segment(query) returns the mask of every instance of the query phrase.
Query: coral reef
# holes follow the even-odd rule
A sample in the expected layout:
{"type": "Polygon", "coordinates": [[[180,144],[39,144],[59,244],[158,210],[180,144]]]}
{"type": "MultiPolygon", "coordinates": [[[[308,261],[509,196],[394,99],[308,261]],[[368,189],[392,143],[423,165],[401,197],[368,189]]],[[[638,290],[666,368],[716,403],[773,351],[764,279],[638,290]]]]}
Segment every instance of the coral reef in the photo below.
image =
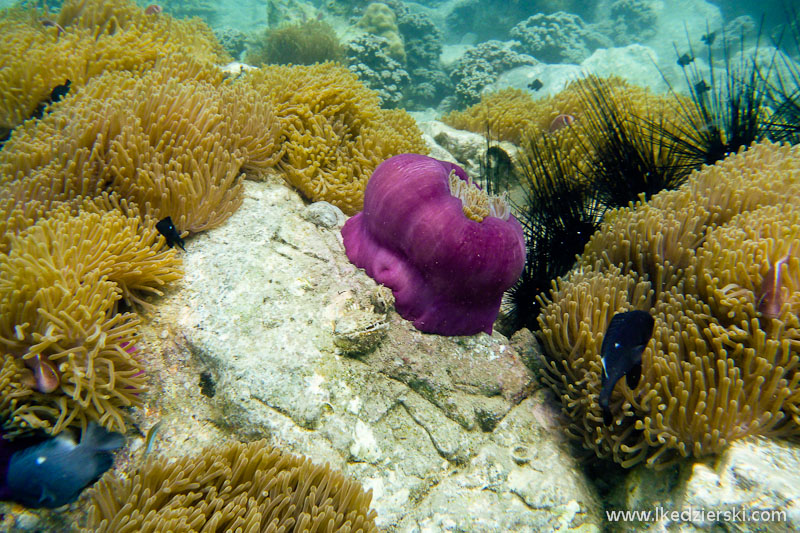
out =
{"type": "Polygon", "coordinates": [[[218,6],[212,0],[163,0],[164,11],[175,17],[184,19],[192,17],[198,17],[210,23],[216,18],[218,6]]]}
{"type": "Polygon", "coordinates": [[[235,28],[226,27],[221,29],[214,29],[214,35],[224,50],[235,59],[238,60],[246,48],[250,38],[247,34],[235,28]]]}
{"type": "Polygon", "coordinates": [[[55,435],[71,424],[85,427],[91,419],[110,429],[121,431],[126,427],[122,408],[139,404],[144,382],[141,365],[133,354],[138,319],[134,313],[119,313],[120,299],[129,305],[142,302],[141,295],[149,293],[161,294],[159,288],[181,276],[175,251],[167,249],[152,220],[126,216],[120,211],[73,214],[63,207],[17,235],[6,235],[12,251],[0,256],[0,343],[2,347],[3,365],[0,374],[0,409],[5,435],[37,429],[55,435]]]}
{"type": "Polygon", "coordinates": [[[348,43],[348,64],[364,83],[379,93],[383,106],[391,108],[401,106],[421,108],[437,105],[450,91],[451,85],[438,60],[442,52],[441,33],[427,16],[417,13],[412,13],[400,2],[391,2],[391,8],[397,15],[397,27],[403,38],[406,57],[405,65],[393,58],[389,48],[391,44],[387,39],[368,33],[348,43]],[[412,76],[415,83],[410,83],[412,76]]]}
{"type": "Polygon", "coordinates": [[[448,75],[442,69],[434,69],[418,68],[411,71],[411,75],[415,82],[408,87],[406,94],[411,107],[436,107],[446,98],[453,93],[454,89],[453,85],[448,75]]]}
{"type": "Polygon", "coordinates": [[[469,50],[453,65],[450,76],[455,86],[455,93],[460,106],[473,105],[481,99],[481,92],[486,86],[495,81],[500,74],[515,67],[523,65],[534,65],[538,63],[533,57],[510,50],[506,44],[500,41],[488,41],[469,50]]]}
{"type": "Polygon", "coordinates": [[[247,444],[235,443],[205,449],[193,457],[182,457],[175,461],[151,456],[126,478],[107,474],[89,491],[92,505],[87,526],[81,531],[98,533],[113,532],[199,531],[210,532],[235,531],[304,531],[375,532],[375,512],[370,510],[371,492],[365,492],[360,484],[347,478],[327,465],[314,465],[309,459],[270,448],[264,440],[247,444]]]}
{"type": "Polygon", "coordinates": [[[387,50],[389,55],[404,65],[407,57],[403,41],[397,23],[396,16],[390,7],[383,3],[375,2],[368,5],[362,17],[358,22],[358,26],[369,33],[385,38],[388,43],[387,50]]]}
{"type": "Polygon", "coordinates": [[[311,2],[303,0],[267,0],[266,5],[266,20],[269,27],[275,28],[285,24],[296,24],[317,18],[320,13],[311,2]]]}
{"type": "Polygon", "coordinates": [[[405,45],[407,69],[415,83],[408,85],[405,91],[406,100],[411,106],[424,108],[438,105],[443,98],[452,93],[452,85],[442,67],[440,61],[442,50],[443,34],[429,17],[421,13],[411,13],[403,4],[398,3],[397,7],[392,6],[397,14],[398,28],[402,35],[405,45]]]}
{"type": "Polygon", "coordinates": [[[603,16],[598,16],[598,27],[603,29],[603,33],[610,35],[619,47],[633,43],[641,43],[655,36],[656,30],[655,21],[662,6],[656,0],[608,0],[598,5],[597,12],[603,16]]]}
{"type": "Polygon", "coordinates": [[[515,282],[523,268],[525,252],[522,228],[510,212],[505,199],[489,197],[475,186],[460,167],[418,154],[402,154],[389,159],[379,165],[367,184],[363,211],[348,220],[342,230],[345,248],[349,259],[377,281],[393,289],[398,313],[422,331],[447,335],[473,335],[482,331],[490,333],[498,312],[503,292],[515,282]]]}
{"type": "Polygon", "coordinates": [[[411,13],[406,10],[398,14],[397,21],[398,29],[403,38],[407,65],[408,69],[425,68],[429,69],[438,67],[440,56],[442,52],[442,33],[428,16],[420,13],[411,13]]]}
{"type": "Polygon", "coordinates": [[[410,84],[411,79],[402,65],[386,53],[388,42],[385,38],[370,34],[366,34],[347,43],[347,59],[349,70],[355,73],[364,84],[378,93],[382,107],[393,108],[399,107],[404,97],[404,91],[410,84]]]}
{"type": "Polygon", "coordinates": [[[800,204],[797,200],[800,187],[794,178],[800,170],[800,148],[764,142],[695,173],[681,189],[658,193],[648,202],[611,212],[588,244],[577,268],[557,282],[539,317],[545,349],[543,377],[560,398],[573,423],[569,431],[583,441],[584,446],[627,467],[645,460],[648,466],[662,467],[681,457],[716,454],[732,441],[749,435],[790,436],[800,434],[798,403],[800,396],[800,321],[800,261],[794,251],[800,248],[800,204]],[[654,336],[643,354],[642,378],[635,391],[618,384],[610,402],[615,421],[608,427],[603,422],[598,400],[601,366],[599,350],[607,324],[614,313],[633,309],[650,310],[656,321],[654,336]]]}
{"type": "Polygon", "coordinates": [[[460,0],[454,3],[446,17],[446,26],[449,38],[458,40],[464,35],[474,35],[477,42],[493,39],[507,39],[508,32],[517,22],[527,17],[532,13],[540,13],[549,14],[559,10],[571,13],[579,13],[593,4],[576,0],[518,0],[511,2],[499,2],[492,4],[491,9],[487,9],[487,4],[482,0],[460,0]]]}
{"type": "Polygon", "coordinates": [[[165,14],[150,17],[134,3],[126,0],[66,0],[56,20],[48,19],[33,8],[16,7],[4,10],[0,19],[0,34],[6,44],[0,52],[0,128],[12,129],[31,116],[35,108],[48,97],[54,87],[70,79],[73,91],[84,85],[89,79],[109,71],[143,72],[151,68],[160,58],[191,55],[201,62],[223,62],[228,56],[216,41],[210,29],[200,20],[176,20],[165,14]],[[44,25],[39,18],[44,18],[57,25],[44,25]]]}
{"type": "Polygon", "coordinates": [[[580,63],[590,55],[592,51],[598,48],[611,46],[611,40],[587,24],[577,15],[560,11],[549,15],[538,13],[519,23],[511,29],[510,36],[520,42],[516,50],[530,55],[541,61],[548,63],[580,63]]]}
{"type": "Polygon", "coordinates": [[[310,20],[282,26],[276,29],[268,29],[261,41],[257,43],[247,51],[245,58],[246,62],[253,65],[268,64],[287,64],[307,65],[327,61],[341,61],[344,57],[344,50],[332,26],[325,21],[310,20]]]}
{"type": "Polygon", "coordinates": [[[273,104],[285,142],[281,145],[285,151],[279,163],[285,179],[311,201],[326,200],[351,215],[361,209],[367,180],[379,163],[391,156],[406,152],[427,153],[427,148],[413,118],[403,110],[384,110],[380,108],[377,93],[366,88],[353,73],[341,66],[331,63],[309,66],[270,66],[249,74],[242,83],[266,94],[273,104]]]}

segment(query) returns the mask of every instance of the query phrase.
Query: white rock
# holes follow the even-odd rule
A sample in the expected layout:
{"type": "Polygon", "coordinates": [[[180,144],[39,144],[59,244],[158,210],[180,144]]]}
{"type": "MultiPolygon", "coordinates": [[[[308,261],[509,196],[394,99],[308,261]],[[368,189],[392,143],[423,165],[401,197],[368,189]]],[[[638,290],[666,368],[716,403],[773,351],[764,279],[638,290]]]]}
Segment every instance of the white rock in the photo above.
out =
{"type": "Polygon", "coordinates": [[[346,259],[338,227],[329,228],[307,221],[305,202],[282,182],[271,178],[263,182],[245,182],[244,204],[224,225],[188,240],[183,267],[187,275],[156,307],[143,335],[151,343],[161,343],[166,366],[182,361],[177,371],[152,373],[160,408],[166,413],[180,413],[164,421],[170,432],[161,436],[160,449],[173,456],[196,451],[200,434],[204,445],[231,438],[251,440],[264,437],[284,450],[308,456],[317,463],[327,462],[372,489],[378,527],[385,531],[400,523],[435,528],[444,523],[464,523],[472,512],[486,528],[493,522],[509,531],[530,531],[529,524],[552,523],[570,514],[570,524],[598,524],[599,512],[574,459],[562,444],[563,433],[555,428],[542,429],[539,398],[514,406],[529,390],[531,375],[505,337],[496,333],[455,339],[420,333],[393,311],[390,298],[346,259]],[[373,352],[353,360],[336,348],[334,331],[340,299],[348,303],[343,310],[368,310],[387,326],[385,337],[373,352]],[[512,491],[507,475],[517,467],[509,450],[521,440],[538,452],[525,467],[558,474],[555,484],[541,475],[528,484],[520,477],[512,491]],[[202,371],[213,373],[216,385],[213,399],[202,395],[198,383],[202,371]],[[571,500],[579,503],[581,511],[565,514],[571,500]],[[157,337],[165,328],[173,333],[168,340],[157,337]],[[490,457],[501,456],[501,466],[494,466],[490,457]]]}
{"type": "Polygon", "coordinates": [[[617,76],[635,85],[648,87],[657,92],[665,92],[668,88],[657,66],[658,56],[652,48],[637,44],[633,44],[629,46],[597,50],[580,65],[584,73],[591,73],[602,77],[617,76]]]}
{"type": "Polygon", "coordinates": [[[800,483],[797,476],[800,471],[800,446],[784,441],[758,438],[735,441],[718,457],[692,463],[685,463],[664,472],[657,472],[641,467],[634,469],[612,498],[614,509],[661,512],[661,521],[654,523],[628,523],[627,526],[650,532],[665,531],[691,532],[712,530],[717,522],[728,523],[739,531],[800,531],[800,483]],[[753,513],[766,511],[768,520],[747,520],[753,513]]]}
{"type": "Polygon", "coordinates": [[[353,442],[350,448],[350,455],[353,460],[374,463],[381,457],[381,451],[373,432],[369,426],[359,419],[356,422],[353,434],[353,442]]]}

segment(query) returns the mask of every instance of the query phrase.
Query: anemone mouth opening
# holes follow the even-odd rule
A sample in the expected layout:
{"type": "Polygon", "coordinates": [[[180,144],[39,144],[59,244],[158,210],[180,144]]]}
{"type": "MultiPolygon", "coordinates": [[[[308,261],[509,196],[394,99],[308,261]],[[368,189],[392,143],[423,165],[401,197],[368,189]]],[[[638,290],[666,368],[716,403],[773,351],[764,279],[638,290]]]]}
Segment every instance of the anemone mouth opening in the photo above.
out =
{"type": "Polygon", "coordinates": [[[450,194],[461,200],[463,213],[468,218],[477,222],[481,222],[489,216],[507,221],[511,214],[510,206],[505,192],[498,196],[489,195],[478,187],[469,177],[465,180],[459,177],[452,169],[448,177],[450,194]]]}

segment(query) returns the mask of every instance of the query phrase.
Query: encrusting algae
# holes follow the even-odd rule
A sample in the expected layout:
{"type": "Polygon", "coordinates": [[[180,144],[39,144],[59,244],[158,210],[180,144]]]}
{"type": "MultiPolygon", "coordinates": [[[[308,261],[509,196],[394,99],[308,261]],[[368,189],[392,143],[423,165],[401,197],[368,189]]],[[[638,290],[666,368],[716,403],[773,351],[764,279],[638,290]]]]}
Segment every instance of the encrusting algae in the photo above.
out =
{"type": "Polygon", "coordinates": [[[539,318],[544,349],[545,381],[556,391],[573,423],[569,431],[583,441],[584,446],[627,467],[645,460],[648,466],[662,467],[681,457],[719,454],[731,442],[749,435],[800,436],[800,257],[790,255],[800,247],[800,148],[767,143],[752,146],[694,174],[682,188],[655,194],[649,202],[613,211],[590,241],[576,269],[556,282],[539,318]],[[600,344],[613,313],[635,309],[651,312],[656,321],[653,336],[642,355],[642,377],[635,391],[620,383],[611,396],[612,425],[605,425],[598,400],[601,379],[600,344]],[[760,288],[772,267],[789,254],[782,266],[781,286],[775,290],[781,310],[773,317],[759,311],[760,288]]]}

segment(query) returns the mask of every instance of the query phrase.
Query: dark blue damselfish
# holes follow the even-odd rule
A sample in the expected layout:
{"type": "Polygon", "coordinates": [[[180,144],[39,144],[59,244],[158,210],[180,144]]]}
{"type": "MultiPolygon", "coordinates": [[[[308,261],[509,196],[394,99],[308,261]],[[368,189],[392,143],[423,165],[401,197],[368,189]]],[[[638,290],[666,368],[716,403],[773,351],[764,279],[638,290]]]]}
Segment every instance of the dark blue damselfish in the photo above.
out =
{"type": "Polygon", "coordinates": [[[124,445],[124,435],[110,432],[92,422],[82,436],[80,443],[75,443],[74,439],[64,433],[11,454],[5,478],[5,485],[0,492],[0,496],[13,500],[30,507],[58,507],[74,501],[85,487],[97,479],[113,465],[113,456],[110,452],[124,445]]]}
{"type": "Polygon", "coordinates": [[[637,388],[642,368],[642,354],[652,336],[654,325],[654,319],[650,314],[644,311],[635,310],[628,312],[618,313],[613,316],[604,336],[601,348],[601,356],[603,367],[599,404],[602,410],[605,424],[610,425],[613,419],[609,405],[611,395],[617,382],[625,375],[627,384],[630,389],[637,388]]]}

